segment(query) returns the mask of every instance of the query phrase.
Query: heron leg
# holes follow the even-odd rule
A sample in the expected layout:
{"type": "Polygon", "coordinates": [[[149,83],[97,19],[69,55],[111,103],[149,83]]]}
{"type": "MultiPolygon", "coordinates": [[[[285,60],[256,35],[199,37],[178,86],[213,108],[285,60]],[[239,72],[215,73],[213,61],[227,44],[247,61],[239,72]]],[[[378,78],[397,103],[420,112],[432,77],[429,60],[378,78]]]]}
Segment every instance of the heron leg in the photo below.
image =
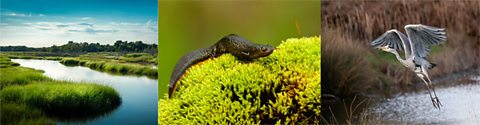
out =
{"type": "Polygon", "coordinates": [[[423,67],[421,68],[422,72],[422,77],[421,77],[423,81],[424,81],[427,86],[428,90],[429,88],[429,94],[431,89],[431,91],[433,91],[434,95],[433,99],[431,94],[430,94],[432,102],[435,108],[441,109],[440,108],[441,104],[442,105],[439,100],[436,94],[435,90],[431,81],[428,75],[428,71],[427,73],[426,68],[423,67]],[[428,81],[428,83],[424,78],[426,77],[428,81]]]}
{"type": "Polygon", "coordinates": [[[441,106],[442,106],[442,105],[437,96],[435,90],[435,88],[434,88],[430,78],[429,77],[428,73],[426,72],[424,72],[424,76],[425,75],[427,79],[434,94],[435,99],[437,103],[441,106]]]}
{"type": "Polygon", "coordinates": [[[430,97],[433,105],[435,108],[439,108],[437,105],[437,104],[434,97],[432,96],[431,87],[427,81],[425,80],[423,76],[419,75],[419,76],[425,84],[426,86],[430,97]]]}

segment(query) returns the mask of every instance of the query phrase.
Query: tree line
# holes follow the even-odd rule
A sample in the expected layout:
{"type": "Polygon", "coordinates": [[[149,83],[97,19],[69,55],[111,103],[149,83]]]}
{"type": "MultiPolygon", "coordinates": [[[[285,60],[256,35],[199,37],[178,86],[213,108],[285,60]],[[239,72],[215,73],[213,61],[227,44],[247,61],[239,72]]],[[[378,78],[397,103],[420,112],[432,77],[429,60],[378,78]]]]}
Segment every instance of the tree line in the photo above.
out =
{"type": "Polygon", "coordinates": [[[108,44],[104,45],[102,45],[98,43],[76,42],[70,41],[66,44],[59,46],[54,45],[50,47],[44,47],[36,48],[24,46],[0,46],[0,51],[26,52],[42,52],[63,53],[67,53],[74,54],[92,52],[119,52],[124,53],[139,52],[143,52],[153,54],[157,54],[157,45],[155,44],[146,44],[141,41],[130,42],[126,41],[118,40],[112,45],[108,44]]]}

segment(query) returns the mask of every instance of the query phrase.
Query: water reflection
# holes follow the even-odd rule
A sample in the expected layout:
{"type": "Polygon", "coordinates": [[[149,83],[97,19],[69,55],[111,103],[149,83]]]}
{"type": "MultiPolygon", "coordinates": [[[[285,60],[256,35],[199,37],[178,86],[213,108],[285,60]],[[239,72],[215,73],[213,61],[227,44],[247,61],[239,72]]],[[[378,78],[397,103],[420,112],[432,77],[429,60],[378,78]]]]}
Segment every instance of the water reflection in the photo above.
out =
{"type": "MultiPolygon", "coordinates": [[[[45,71],[44,75],[59,80],[63,80],[87,82],[92,82],[107,85],[112,87],[117,91],[118,91],[122,99],[122,103],[118,109],[117,109],[109,115],[89,121],[88,124],[157,124],[157,106],[158,94],[157,90],[158,86],[158,80],[150,79],[144,76],[119,76],[92,70],[88,68],[79,66],[69,67],[62,65],[58,61],[42,60],[12,59],[12,61],[20,64],[21,66],[44,70],[45,71]]],[[[68,123],[72,123],[70,120],[68,123]]],[[[73,120],[74,124],[75,120],[73,120]]]]}

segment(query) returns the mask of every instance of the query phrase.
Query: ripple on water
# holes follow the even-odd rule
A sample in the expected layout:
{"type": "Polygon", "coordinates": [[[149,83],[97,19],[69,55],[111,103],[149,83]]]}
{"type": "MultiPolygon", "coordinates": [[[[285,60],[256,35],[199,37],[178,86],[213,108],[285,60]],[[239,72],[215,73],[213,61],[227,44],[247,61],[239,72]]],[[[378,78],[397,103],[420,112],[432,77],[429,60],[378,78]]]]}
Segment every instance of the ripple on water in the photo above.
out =
{"type": "Polygon", "coordinates": [[[455,86],[456,87],[442,88],[436,90],[438,97],[443,105],[440,110],[434,108],[427,91],[419,93],[409,93],[401,95],[391,99],[387,99],[380,101],[369,108],[363,113],[376,121],[388,123],[398,123],[421,124],[480,124],[480,82],[478,81],[474,84],[455,86]]]}

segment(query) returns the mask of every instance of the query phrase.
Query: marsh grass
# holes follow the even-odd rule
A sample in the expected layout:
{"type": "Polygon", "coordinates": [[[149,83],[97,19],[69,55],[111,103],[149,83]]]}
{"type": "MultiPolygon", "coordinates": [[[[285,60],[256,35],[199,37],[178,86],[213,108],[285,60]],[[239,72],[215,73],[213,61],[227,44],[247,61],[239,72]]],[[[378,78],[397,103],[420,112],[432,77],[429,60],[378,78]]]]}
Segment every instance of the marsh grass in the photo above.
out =
{"type": "Polygon", "coordinates": [[[105,61],[112,60],[123,63],[130,63],[147,64],[156,65],[157,63],[156,59],[157,61],[156,55],[154,55],[147,53],[131,53],[123,54],[116,52],[97,52],[93,53],[87,53],[79,56],[80,59],[86,60],[105,61]]]}
{"type": "Polygon", "coordinates": [[[143,75],[147,76],[150,78],[157,78],[157,69],[150,67],[150,66],[131,63],[121,63],[113,61],[109,62],[110,61],[103,61],[97,60],[99,61],[91,60],[84,60],[77,58],[64,58],[59,62],[61,63],[68,66],[78,66],[76,65],[88,67],[91,69],[95,69],[94,70],[107,72],[117,74],[124,74],[143,75]]]}
{"type": "Polygon", "coordinates": [[[64,53],[59,53],[41,52],[2,52],[2,55],[11,59],[32,59],[49,60],[61,60],[62,57],[67,57],[71,56],[71,55],[64,53]]]}
{"type": "Polygon", "coordinates": [[[19,64],[14,62],[11,62],[10,58],[4,57],[1,55],[0,56],[0,68],[4,68],[8,67],[19,66],[19,64]]]}
{"type": "Polygon", "coordinates": [[[31,105],[36,107],[50,112],[53,111],[59,112],[58,111],[68,112],[75,111],[93,111],[87,109],[93,109],[100,110],[105,109],[109,107],[115,106],[120,104],[120,96],[113,88],[105,86],[95,84],[83,83],[77,83],[62,81],[42,81],[40,82],[34,82],[26,85],[20,86],[12,86],[2,89],[0,97],[3,102],[11,102],[23,104],[31,105]]]}
{"type": "Polygon", "coordinates": [[[84,83],[79,83],[63,81],[51,81],[32,82],[26,85],[17,85],[6,87],[0,91],[0,98],[2,101],[2,122],[11,123],[21,123],[24,121],[31,123],[42,122],[42,124],[54,121],[64,121],[68,122],[75,121],[86,121],[97,118],[99,116],[103,116],[111,112],[119,106],[121,102],[120,96],[113,88],[96,84],[84,83]],[[12,118],[11,114],[15,116],[20,115],[24,117],[12,118]],[[23,110],[31,110],[31,112],[23,112],[23,110]],[[22,107],[26,108],[28,109],[22,109],[22,107]]]}
{"type": "Polygon", "coordinates": [[[1,56],[0,59],[0,65],[1,63],[0,72],[0,90],[4,88],[5,87],[12,85],[22,85],[27,84],[33,81],[37,81],[52,80],[42,74],[44,72],[41,70],[36,70],[31,68],[21,67],[20,67],[18,63],[13,62],[8,58],[1,56]]]}
{"type": "Polygon", "coordinates": [[[157,62],[157,58],[154,56],[150,54],[146,53],[131,53],[127,54],[119,58],[119,60],[122,60],[126,62],[144,62],[154,64],[158,63],[157,62]]]}
{"type": "Polygon", "coordinates": [[[22,85],[27,84],[34,81],[38,81],[51,80],[51,79],[43,75],[43,71],[30,68],[20,67],[10,67],[6,68],[0,68],[0,89],[1,89],[7,86],[14,85],[22,85]]]}
{"type": "Polygon", "coordinates": [[[40,125],[55,124],[53,123],[55,122],[48,118],[44,112],[38,109],[30,107],[24,104],[20,104],[3,102],[0,105],[1,109],[0,118],[3,120],[0,120],[2,125],[23,125],[21,124],[37,125],[42,124],[40,125]]]}

